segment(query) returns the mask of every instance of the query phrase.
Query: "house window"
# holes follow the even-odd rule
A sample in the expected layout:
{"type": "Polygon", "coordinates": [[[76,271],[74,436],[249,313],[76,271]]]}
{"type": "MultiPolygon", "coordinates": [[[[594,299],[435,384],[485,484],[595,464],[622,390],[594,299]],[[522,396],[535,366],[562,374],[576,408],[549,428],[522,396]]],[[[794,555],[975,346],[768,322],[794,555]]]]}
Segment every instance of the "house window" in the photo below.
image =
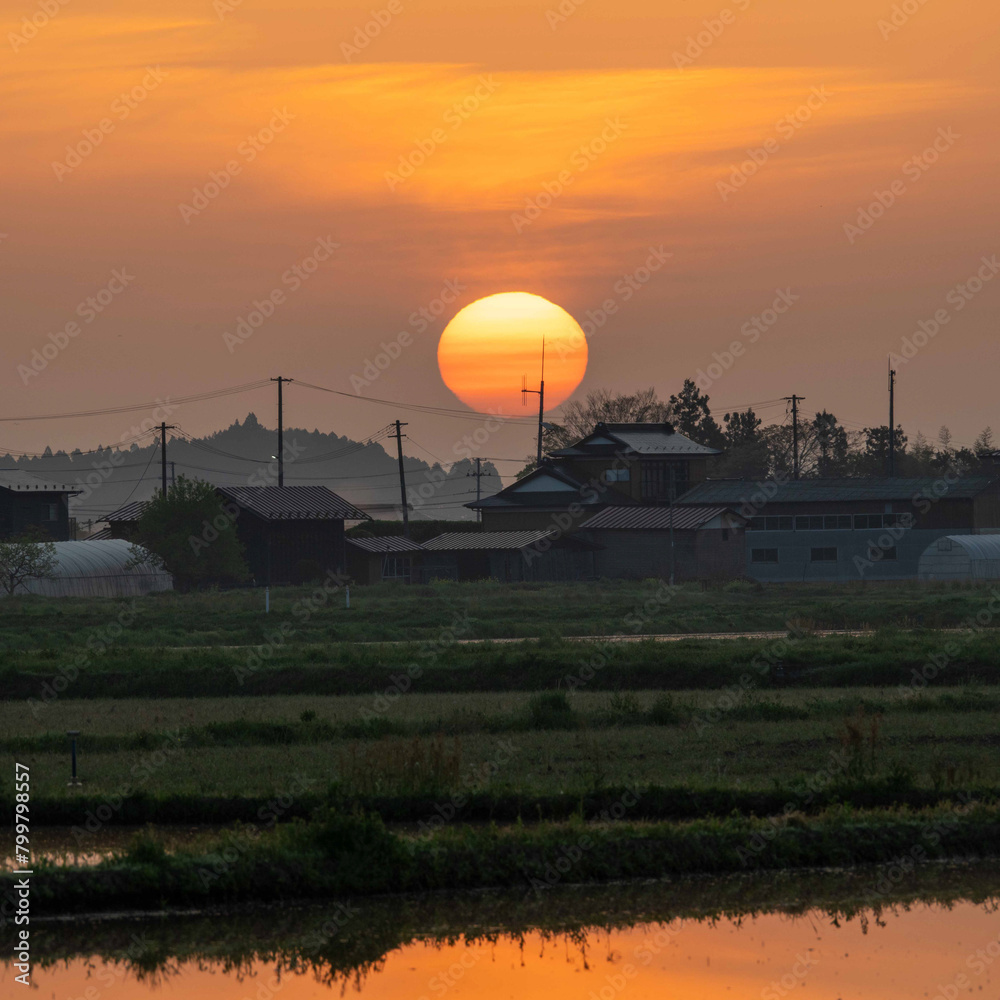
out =
{"type": "Polygon", "coordinates": [[[54,503],[46,504],[47,516],[47,520],[51,522],[58,521],[59,519],[59,505],[54,503]]]}
{"type": "Polygon", "coordinates": [[[837,551],[836,547],[823,547],[821,548],[811,548],[811,562],[837,562],[837,551]]]}
{"type": "Polygon", "coordinates": [[[778,563],[778,548],[756,548],[751,550],[751,561],[754,563],[778,563]]]}
{"type": "Polygon", "coordinates": [[[884,549],[881,558],[885,560],[897,560],[897,549],[895,545],[884,549]]]}
{"type": "Polygon", "coordinates": [[[678,497],[689,489],[687,462],[653,461],[640,462],[641,486],[642,499],[662,502],[671,499],[671,488],[673,488],[674,496],[678,497]]]}
{"type": "Polygon", "coordinates": [[[382,569],[382,577],[384,581],[396,580],[407,583],[411,582],[411,557],[402,555],[387,555],[383,558],[382,569]]]}
{"type": "Polygon", "coordinates": [[[607,470],[604,477],[606,482],[630,482],[630,471],[628,467],[624,468],[613,468],[607,470]]]}

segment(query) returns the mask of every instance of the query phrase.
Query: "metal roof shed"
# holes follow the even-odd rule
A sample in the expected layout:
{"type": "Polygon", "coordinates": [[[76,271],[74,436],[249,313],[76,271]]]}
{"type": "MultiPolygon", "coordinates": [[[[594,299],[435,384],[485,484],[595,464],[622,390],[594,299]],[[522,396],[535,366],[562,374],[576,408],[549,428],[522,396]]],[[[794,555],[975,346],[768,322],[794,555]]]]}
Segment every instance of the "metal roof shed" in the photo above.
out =
{"type": "Polygon", "coordinates": [[[18,592],[58,597],[105,597],[116,598],[140,596],[153,592],[173,589],[173,577],[165,570],[152,568],[150,564],[132,565],[132,544],[122,539],[54,542],[57,563],[52,578],[28,581],[18,592]]]}
{"type": "Polygon", "coordinates": [[[918,578],[922,580],[991,580],[1000,579],[1000,534],[981,535],[949,535],[938,538],[927,547],[921,555],[918,564],[918,578]]]}

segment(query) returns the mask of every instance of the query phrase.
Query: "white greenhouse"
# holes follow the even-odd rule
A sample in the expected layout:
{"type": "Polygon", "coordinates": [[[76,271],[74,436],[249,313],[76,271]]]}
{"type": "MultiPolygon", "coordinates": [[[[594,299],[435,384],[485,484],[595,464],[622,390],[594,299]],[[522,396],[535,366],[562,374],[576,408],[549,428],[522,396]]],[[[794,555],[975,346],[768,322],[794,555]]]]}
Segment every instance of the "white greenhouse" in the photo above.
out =
{"type": "Polygon", "coordinates": [[[54,543],[57,563],[51,578],[27,581],[18,592],[60,597],[125,597],[142,596],[153,591],[173,590],[173,578],[166,570],[154,568],[151,564],[133,565],[132,543],[123,539],[105,539],[90,541],[60,541],[54,543]]]}
{"type": "Polygon", "coordinates": [[[1000,579],[1000,534],[964,534],[940,537],[929,545],[920,556],[918,566],[918,578],[922,580],[989,580],[1000,579]]]}

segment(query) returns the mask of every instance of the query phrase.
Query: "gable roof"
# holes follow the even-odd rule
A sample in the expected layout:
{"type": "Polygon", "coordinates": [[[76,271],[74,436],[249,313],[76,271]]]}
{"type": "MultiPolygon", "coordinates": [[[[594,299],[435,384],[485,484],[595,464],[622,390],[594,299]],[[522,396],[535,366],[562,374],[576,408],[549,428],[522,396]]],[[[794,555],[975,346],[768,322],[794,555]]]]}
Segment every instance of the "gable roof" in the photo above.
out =
{"type": "Polygon", "coordinates": [[[134,522],[139,520],[146,506],[146,501],[134,501],[99,519],[108,522],[134,522]]]}
{"type": "Polygon", "coordinates": [[[654,457],[686,456],[707,456],[721,454],[720,450],[704,446],[677,432],[671,423],[598,423],[593,432],[571,446],[549,453],[555,457],[579,458],[617,454],[654,457]]]}
{"type": "Polygon", "coordinates": [[[423,543],[423,548],[428,551],[485,550],[518,550],[527,548],[551,536],[553,546],[593,549],[602,547],[589,541],[573,536],[563,535],[556,527],[542,530],[458,532],[445,533],[423,543]]]}
{"type": "Polygon", "coordinates": [[[17,493],[32,492],[54,492],[67,493],[75,495],[84,491],[79,488],[60,483],[56,480],[18,469],[5,469],[0,471],[0,487],[17,493]]]}
{"type": "MultiPolygon", "coordinates": [[[[263,487],[249,486],[244,487],[216,486],[216,490],[239,507],[265,520],[327,520],[334,519],[357,520],[370,520],[369,515],[355,507],[325,486],[267,486],[263,487]]],[[[134,522],[140,518],[147,501],[134,501],[105,516],[101,520],[112,522],[134,522]]]]}
{"type": "Polygon", "coordinates": [[[353,537],[344,539],[347,545],[363,551],[375,554],[390,552],[404,552],[423,551],[424,545],[399,535],[384,535],[371,537],[353,537]]]}
{"type": "Polygon", "coordinates": [[[369,516],[325,486],[245,486],[241,487],[222,486],[216,487],[219,493],[230,499],[240,507],[265,520],[347,519],[356,520],[370,520],[369,516]]]}
{"type": "MultiPolygon", "coordinates": [[[[766,502],[771,504],[817,502],[864,501],[911,501],[921,495],[936,496],[935,485],[941,481],[939,477],[903,478],[852,478],[791,480],[778,484],[766,502]]],[[[703,504],[707,503],[762,506],[759,498],[763,495],[762,484],[740,479],[702,480],[678,499],[678,504],[703,504]]],[[[951,499],[971,499],[998,482],[987,476],[969,476],[957,480],[942,496],[951,499]]]]}
{"type": "Polygon", "coordinates": [[[574,477],[556,464],[545,458],[540,466],[501,491],[483,499],[464,504],[471,509],[500,508],[562,509],[572,504],[586,506],[603,505],[609,503],[624,505],[635,503],[632,498],[605,484],[586,483],[574,477]]]}
{"type": "MultiPolygon", "coordinates": [[[[579,526],[581,530],[588,529],[623,530],[635,529],[654,530],[668,530],[671,526],[671,507],[637,505],[625,507],[607,507],[579,526]]],[[[675,530],[691,530],[696,529],[725,513],[730,513],[742,522],[747,520],[727,506],[674,506],[673,511],[673,526],[675,530]]]]}

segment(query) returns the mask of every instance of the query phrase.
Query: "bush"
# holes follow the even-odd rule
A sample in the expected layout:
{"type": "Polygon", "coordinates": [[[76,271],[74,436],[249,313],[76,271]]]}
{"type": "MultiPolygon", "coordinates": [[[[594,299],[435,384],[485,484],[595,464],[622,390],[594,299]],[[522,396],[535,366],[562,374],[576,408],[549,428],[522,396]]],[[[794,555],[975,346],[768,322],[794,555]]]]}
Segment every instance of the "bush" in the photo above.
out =
{"type": "Polygon", "coordinates": [[[528,707],[529,722],[532,728],[541,729],[563,729],[576,728],[578,724],[578,719],[571,706],[565,693],[561,691],[547,691],[535,695],[529,700],[528,707]]]}

